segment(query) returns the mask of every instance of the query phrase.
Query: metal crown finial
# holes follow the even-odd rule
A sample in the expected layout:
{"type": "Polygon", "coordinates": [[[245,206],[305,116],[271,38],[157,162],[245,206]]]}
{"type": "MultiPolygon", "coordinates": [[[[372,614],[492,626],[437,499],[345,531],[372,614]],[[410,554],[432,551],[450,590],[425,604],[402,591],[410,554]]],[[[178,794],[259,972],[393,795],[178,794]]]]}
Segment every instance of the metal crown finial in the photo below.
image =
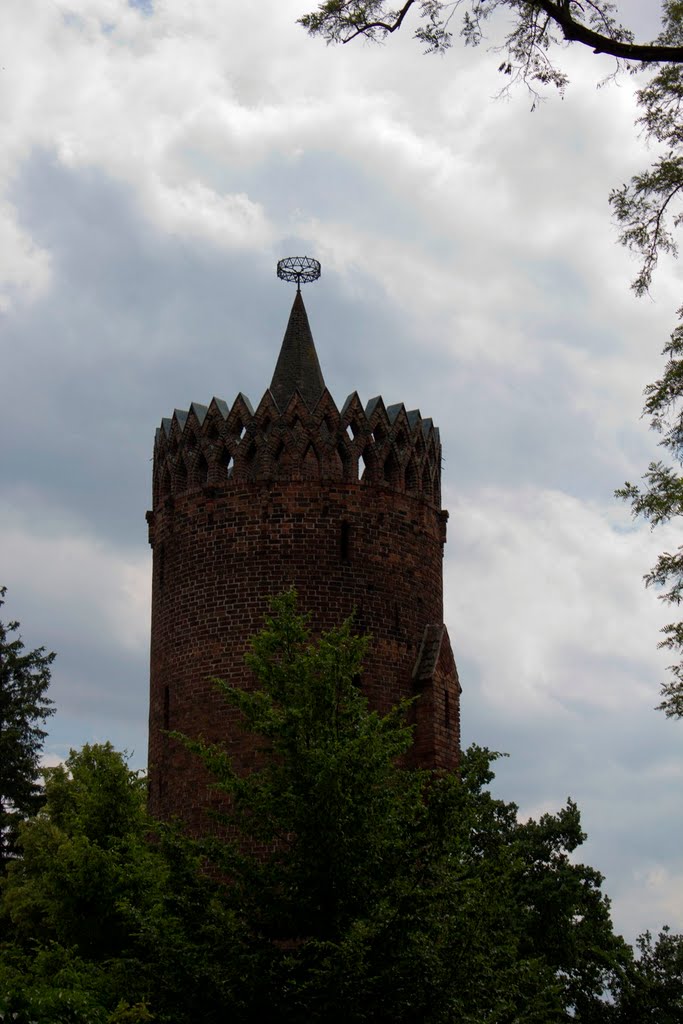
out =
{"type": "Polygon", "coordinates": [[[289,257],[277,261],[277,277],[283,280],[296,283],[299,292],[301,283],[309,283],[318,279],[321,275],[321,265],[317,260],[307,257],[289,257]]]}

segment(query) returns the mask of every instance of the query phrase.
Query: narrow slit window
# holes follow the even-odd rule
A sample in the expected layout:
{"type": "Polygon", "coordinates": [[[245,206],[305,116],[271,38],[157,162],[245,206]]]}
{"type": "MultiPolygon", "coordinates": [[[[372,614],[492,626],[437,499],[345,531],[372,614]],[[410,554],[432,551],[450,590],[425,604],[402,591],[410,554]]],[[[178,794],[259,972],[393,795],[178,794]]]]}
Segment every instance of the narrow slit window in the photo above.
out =
{"type": "Polygon", "coordinates": [[[445,690],[444,695],[444,723],[446,730],[450,730],[450,701],[449,694],[447,690],[445,690]]]}
{"type": "Polygon", "coordinates": [[[160,590],[164,589],[165,577],[165,547],[163,543],[159,546],[158,553],[158,585],[160,590]]]}
{"type": "Polygon", "coordinates": [[[341,523],[340,538],[340,558],[341,562],[346,564],[350,563],[350,541],[351,527],[349,522],[344,521],[341,523]]]}
{"type": "Polygon", "coordinates": [[[170,726],[170,694],[169,685],[164,686],[163,699],[163,726],[164,730],[168,730],[170,726]]]}

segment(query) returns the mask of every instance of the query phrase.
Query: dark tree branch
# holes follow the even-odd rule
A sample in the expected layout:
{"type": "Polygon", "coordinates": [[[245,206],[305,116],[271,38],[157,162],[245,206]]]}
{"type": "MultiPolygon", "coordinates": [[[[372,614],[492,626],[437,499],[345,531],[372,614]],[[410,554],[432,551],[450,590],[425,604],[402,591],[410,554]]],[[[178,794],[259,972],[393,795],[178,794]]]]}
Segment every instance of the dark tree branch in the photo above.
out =
{"type": "Polygon", "coordinates": [[[566,40],[572,42],[578,42],[593,49],[597,53],[603,53],[626,60],[662,63],[683,61],[683,46],[670,47],[657,44],[638,44],[633,42],[618,40],[602,34],[577,21],[572,17],[568,3],[554,2],[554,0],[533,0],[560,28],[566,40]]]}
{"type": "Polygon", "coordinates": [[[343,39],[343,43],[348,43],[360,35],[366,34],[376,29],[379,29],[389,34],[399,30],[408,12],[416,0],[407,0],[399,12],[394,22],[390,23],[381,21],[369,22],[362,24],[354,33],[343,39]]]}
{"type": "MultiPolygon", "coordinates": [[[[529,0],[531,6],[543,11],[561,30],[565,40],[582,44],[590,48],[596,53],[603,53],[624,60],[651,63],[683,63],[683,46],[668,46],[655,43],[642,44],[601,33],[578,21],[572,15],[569,0],[529,0]]],[[[376,30],[390,35],[400,29],[408,13],[418,0],[406,0],[394,19],[389,21],[379,20],[362,22],[341,41],[347,43],[361,35],[372,35],[376,30]]],[[[603,13],[599,6],[588,0],[588,6],[599,14],[603,13]]]]}

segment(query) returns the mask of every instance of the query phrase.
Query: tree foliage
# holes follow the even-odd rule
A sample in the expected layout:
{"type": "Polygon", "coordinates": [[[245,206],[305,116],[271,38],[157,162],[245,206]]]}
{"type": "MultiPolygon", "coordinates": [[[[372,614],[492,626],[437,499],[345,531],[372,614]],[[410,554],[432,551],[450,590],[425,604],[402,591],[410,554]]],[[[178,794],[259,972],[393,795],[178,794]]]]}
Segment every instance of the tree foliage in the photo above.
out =
{"type": "MultiPolygon", "coordinates": [[[[632,286],[638,295],[648,292],[660,253],[679,254],[674,231],[683,223],[683,122],[681,104],[683,100],[683,67],[678,63],[668,63],[659,69],[646,87],[637,94],[643,114],[638,121],[646,137],[658,151],[652,165],[612,194],[611,201],[621,229],[621,241],[639,256],[641,264],[632,286]]],[[[653,527],[678,518],[683,511],[683,408],[683,324],[678,324],[664,348],[665,365],[662,377],[645,388],[644,416],[648,417],[653,430],[662,436],[660,442],[669,459],[651,462],[640,484],[628,482],[615,493],[630,504],[633,515],[649,521],[653,527]]],[[[673,621],[663,628],[664,637],[659,646],[673,652],[677,660],[670,667],[670,676],[662,685],[662,701],[659,706],[670,717],[683,718],[683,621],[673,621]]],[[[663,552],[645,578],[646,586],[656,586],[664,602],[678,607],[683,597],[683,547],[663,552]]],[[[662,41],[680,44],[683,39],[683,5],[677,0],[665,3],[662,41]]],[[[679,320],[683,318],[683,306],[678,312],[679,320]]]]}
{"type": "MultiPolygon", "coordinates": [[[[640,266],[632,287],[640,296],[649,289],[660,253],[679,254],[672,228],[678,228],[683,220],[681,197],[683,186],[683,125],[681,106],[683,95],[683,57],[679,56],[659,67],[648,84],[636,95],[642,112],[637,122],[647,140],[655,150],[657,156],[649,168],[633,177],[629,183],[614,191],[609,199],[621,230],[620,241],[640,258],[640,266]]],[[[683,4],[678,0],[666,0],[663,11],[662,31],[659,38],[661,43],[679,47],[683,42],[683,4]]]]}
{"type": "Polygon", "coordinates": [[[46,771],[45,804],[37,815],[20,826],[20,857],[10,864],[0,896],[0,1019],[16,1020],[19,1024],[141,1024],[151,1020],[173,1024],[222,1021],[231,1001],[220,966],[231,943],[230,921],[215,894],[216,886],[202,873],[198,851],[172,828],[153,825],[146,816],[146,782],[110,744],[95,744],[72,752],[63,766],[46,771]]]}
{"type": "Polygon", "coordinates": [[[638,956],[631,961],[624,972],[618,975],[613,991],[615,1024],[650,1024],[678,1024],[683,1018],[683,936],[670,934],[669,929],[663,928],[654,944],[650,932],[643,933],[637,940],[638,956]]]}
{"type": "Polygon", "coordinates": [[[521,823],[515,805],[499,800],[491,792],[493,753],[475,747],[464,753],[457,774],[420,771],[405,766],[412,736],[403,705],[384,715],[370,711],[355,682],[367,641],[354,635],[350,622],[314,641],[291,593],[278,599],[264,629],[253,641],[250,662],[260,687],[245,693],[222,683],[223,694],[240,712],[261,756],[249,774],[235,772],[228,749],[184,738],[209,767],[226,802],[213,834],[201,841],[187,840],[174,825],[149,822],[145,814],[145,782],[109,744],[86,746],[46,775],[44,807],[20,829],[20,850],[0,888],[0,1018],[23,1024],[202,1024],[329,1021],[443,1024],[561,1024],[607,1024],[654,1019],[648,1007],[672,1009],[680,998],[680,937],[665,934],[654,947],[645,936],[639,961],[612,930],[600,874],[577,860],[583,839],[578,809],[570,800],[559,812],[521,823]]]}
{"type": "MultiPolygon", "coordinates": [[[[400,29],[413,16],[416,20],[414,36],[430,52],[442,52],[452,47],[454,31],[458,30],[466,45],[477,45],[493,37],[495,51],[503,55],[500,71],[532,86],[552,84],[562,90],[567,84],[567,76],[557,64],[555,52],[562,43],[579,43],[598,53],[610,55],[629,66],[636,62],[677,62],[683,60],[683,46],[674,33],[664,33],[653,43],[641,43],[617,20],[617,5],[607,0],[408,0],[396,9],[387,0],[323,0],[315,11],[305,15],[299,20],[310,34],[322,36],[327,42],[347,43],[360,36],[373,41],[381,41],[400,29]]],[[[678,8],[679,0],[665,0],[665,17],[678,8]]]]}
{"type": "MultiPolygon", "coordinates": [[[[15,852],[18,823],[36,811],[41,799],[40,776],[40,754],[46,733],[40,726],[55,710],[46,694],[50,680],[50,667],[55,657],[54,653],[46,653],[43,647],[26,652],[21,637],[18,633],[19,623],[10,620],[6,625],[0,622],[0,873],[15,852]]],[[[4,603],[6,588],[0,588],[0,608],[4,603]]]]}
{"type": "MultiPolygon", "coordinates": [[[[683,324],[673,332],[664,350],[666,361],[663,377],[645,388],[646,399],[644,415],[649,416],[652,429],[661,435],[661,445],[678,466],[683,462],[683,412],[680,401],[683,390],[683,324]]],[[[650,464],[643,479],[644,487],[628,482],[616,492],[619,497],[630,502],[633,514],[650,522],[654,528],[683,514],[683,477],[677,468],[660,460],[650,464]]],[[[673,677],[662,685],[663,702],[658,706],[670,717],[683,718],[683,622],[672,622],[663,628],[664,637],[659,646],[677,653],[681,660],[669,667],[673,677]]],[[[679,547],[675,551],[662,553],[645,579],[647,586],[653,585],[659,589],[661,600],[678,607],[683,599],[683,549],[679,547]]]]}
{"type": "Polygon", "coordinates": [[[250,662],[260,686],[249,693],[223,684],[224,697],[241,712],[245,728],[257,737],[263,763],[246,777],[236,771],[225,748],[188,741],[203,759],[231,804],[222,818],[224,835],[203,845],[219,874],[232,880],[224,895],[240,927],[251,962],[241,1000],[257,1021],[269,1014],[282,1022],[333,1018],[351,1022],[419,1020],[429,1022],[594,1020],[603,1009],[602,994],[616,965],[629,955],[622,941],[613,935],[600,875],[571,857],[584,839],[576,806],[570,802],[557,814],[520,824],[515,805],[495,799],[489,789],[495,755],[475,747],[463,754],[458,774],[440,774],[406,768],[403,761],[413,739],[403,704],[384,716],[370,710],[356,683],[366,641],[353,635],[350,622],[312,642],[305,619],[297,613],[293,593],[279,598],[265,628],[254,640],[250,662]]]}

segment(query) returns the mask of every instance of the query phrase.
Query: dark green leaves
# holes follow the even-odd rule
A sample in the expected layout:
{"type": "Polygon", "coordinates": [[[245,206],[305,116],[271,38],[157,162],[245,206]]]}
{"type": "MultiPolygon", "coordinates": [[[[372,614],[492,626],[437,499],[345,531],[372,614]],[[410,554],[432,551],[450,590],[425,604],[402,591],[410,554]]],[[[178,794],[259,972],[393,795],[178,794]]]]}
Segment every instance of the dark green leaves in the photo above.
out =
{"type": "MultiPolygon", "coordinates": [[[[39,758],[46,733],[41,727],[46,718],[55,713],[52,703],[46,695],[50,680],[50,668],[55,655],[46,653],[42,647],[26,653],[20,636],[12,637],[19,627],[18,622],[10,622],[6,625],[0,622],[0,874],[9,860],[15,853],[18,822],[37,810],[41,799],[39,758]]],[[[0,608],[6,591],[0,587],[0,608]]]]}

